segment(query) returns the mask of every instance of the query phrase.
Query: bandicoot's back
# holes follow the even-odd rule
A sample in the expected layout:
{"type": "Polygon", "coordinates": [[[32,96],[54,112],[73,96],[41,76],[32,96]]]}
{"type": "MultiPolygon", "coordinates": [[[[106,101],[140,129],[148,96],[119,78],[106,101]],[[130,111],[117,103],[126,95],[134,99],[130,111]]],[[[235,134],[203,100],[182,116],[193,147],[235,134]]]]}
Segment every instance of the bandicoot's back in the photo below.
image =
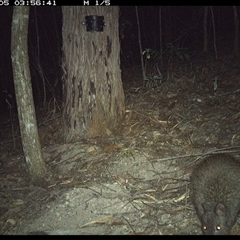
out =
{"type": "Polygon", "coordinates": [[[237,216],[240,209],[240,162],[231,156],[226,154],[215,154],[205,158],[200,164],[198,164],[192,173],[190,180],[190,197],[195,207],[198,216],[202,224],[202,230],[204,234],[228,234],[237,220],[237,216]]]}

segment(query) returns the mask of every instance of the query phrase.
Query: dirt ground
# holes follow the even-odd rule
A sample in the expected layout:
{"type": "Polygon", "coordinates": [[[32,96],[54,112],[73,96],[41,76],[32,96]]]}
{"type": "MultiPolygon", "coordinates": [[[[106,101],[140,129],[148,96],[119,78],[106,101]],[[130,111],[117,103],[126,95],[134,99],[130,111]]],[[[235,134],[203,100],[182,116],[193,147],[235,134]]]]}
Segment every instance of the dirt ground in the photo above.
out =
{"type": "MultiPolygon", "coordinates": [[[[15,114],[2,116],[0,123],[0,234],[33,234],[68,235],[99,234],[148,235],[201,234],[200,224],[189,198],[189,177],[195,164],[205,156],[217,152],[228,152],[240,160],[240,72],[239,63],[226,56],[221,60],[194,59],[191,66],[184,64],[176,66],[170,70],[165,81],[153,82],[143,85],[140,67],[123,69],[122,75],[125,92],[126,118],[108,137],[84,140],[80,142],[69,144],[62,144],[62,127],[60,109],[54,106],[38,110],[38,123],[43,155],[51,173],[38,187],[29,183],[21,147],[20,136],[15,114]]],[[[237,222],[230,234],[239,234],[240,227],[237,222]]]]}

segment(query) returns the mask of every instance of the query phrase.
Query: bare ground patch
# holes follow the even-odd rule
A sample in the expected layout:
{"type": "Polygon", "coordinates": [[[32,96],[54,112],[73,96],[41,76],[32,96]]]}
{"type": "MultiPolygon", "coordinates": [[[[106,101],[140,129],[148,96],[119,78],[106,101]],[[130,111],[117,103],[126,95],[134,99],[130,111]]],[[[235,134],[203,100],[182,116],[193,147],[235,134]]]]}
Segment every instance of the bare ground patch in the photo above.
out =
{"type": "MultiPolygon", "coordinates": [[[[49,168],[49,176],[37,187],[30,184],[27,177],[26,168],[21,151],[20,139],[17,125],[12,126],[12,122],[7,119],[1,121],[1,131],[0,200],[0,234],[25,234],[42,231],[48,234],[164,234],[201,234],[199,222],[188,196],[188,183],[192,168],[204,155],[216,152],[229,152],[239,160],[240,144],[240,79],[238,70],[218,62],[196,63],[196,67],[192,71],[179,68],[172,70],[168,80],[154,87],[143,87],[140,68],[123,70],[123,76],[126,100],[126,118],[118,128],[108,137],[91,139],[71,144],[62,144],[61,115],[58,109],[47,109],[38,112],[39,132],[43,149],[44,158],[49,168]],[[214,82],[218,76],[218,88],[214,90],[214,82]]],[[[240,231],[237,223],[231,234],[236,234],[240,231]]]]}

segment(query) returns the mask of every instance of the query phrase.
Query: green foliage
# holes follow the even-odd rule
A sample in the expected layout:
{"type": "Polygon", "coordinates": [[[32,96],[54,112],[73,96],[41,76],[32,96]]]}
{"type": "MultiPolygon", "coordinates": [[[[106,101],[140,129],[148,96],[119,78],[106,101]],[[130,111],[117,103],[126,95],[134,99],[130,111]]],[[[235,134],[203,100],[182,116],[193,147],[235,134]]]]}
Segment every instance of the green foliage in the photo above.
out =
{"type": "Polygon", "coordinates": [[[194,53],[189,51],[187,48],[179,47],[169,43],[166,48],[164,52],[161,54],[161,52],[148,48],[145,49],[142,54],[144,57],[144,70],[145,74],[144,83],[147,87],[155,87],[160,85],[166,80],[167,72],[174,68],[174,69],[178,68],[179,64],[182,63],[191,67],[191,59],[194,53]]]}
{"type": "Polygon", "coordinates": [[[142,54],[145,55],[147,59],[151,59],[149,58],[156,60],[160,60],[161,56],[161,53],[155,50],[148,48],[144,50],[142,54]]]}
{"type": "Polygon", "coordinates": [[[162,82],[162,77],[160,64],[161,62],[161,53],[157,51],[153,50],[149,48],[150,49],[145,49],[142,54],[145,56],[144,61],[144,69],[145,75],[144,82],[147,87],[150,88],[159,86],[162,82]]]}

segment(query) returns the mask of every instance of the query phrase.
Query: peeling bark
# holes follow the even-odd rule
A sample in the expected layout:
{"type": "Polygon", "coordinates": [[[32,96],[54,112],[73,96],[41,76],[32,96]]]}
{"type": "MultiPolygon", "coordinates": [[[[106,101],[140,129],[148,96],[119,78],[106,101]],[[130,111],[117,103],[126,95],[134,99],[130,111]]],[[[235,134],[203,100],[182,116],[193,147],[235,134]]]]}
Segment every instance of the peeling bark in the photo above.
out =
{"type": "Polygon", "coordinates": [[[76,141],[80,138],[84,138],[100,136],[110,133],[113,128],[120,122],[125,112],[124,99],[124,95],[121,78],[120,61],[120,48],[118,27],[119,9],[111,6],[105,7],[96,6],[92,7],[62,7],[63,13],[63,54],[64,52],[63,66],[65,74],[64,79],[63,93],[64,97],[63,106],[63,117],[65,142],[71,142],[76,141]],[[104,21],[107,25],[104,27],[103,32],[86,32],[86,26],[81,24],[85,20],[85,16],[93,15],[104,16],[104,21]]]}

